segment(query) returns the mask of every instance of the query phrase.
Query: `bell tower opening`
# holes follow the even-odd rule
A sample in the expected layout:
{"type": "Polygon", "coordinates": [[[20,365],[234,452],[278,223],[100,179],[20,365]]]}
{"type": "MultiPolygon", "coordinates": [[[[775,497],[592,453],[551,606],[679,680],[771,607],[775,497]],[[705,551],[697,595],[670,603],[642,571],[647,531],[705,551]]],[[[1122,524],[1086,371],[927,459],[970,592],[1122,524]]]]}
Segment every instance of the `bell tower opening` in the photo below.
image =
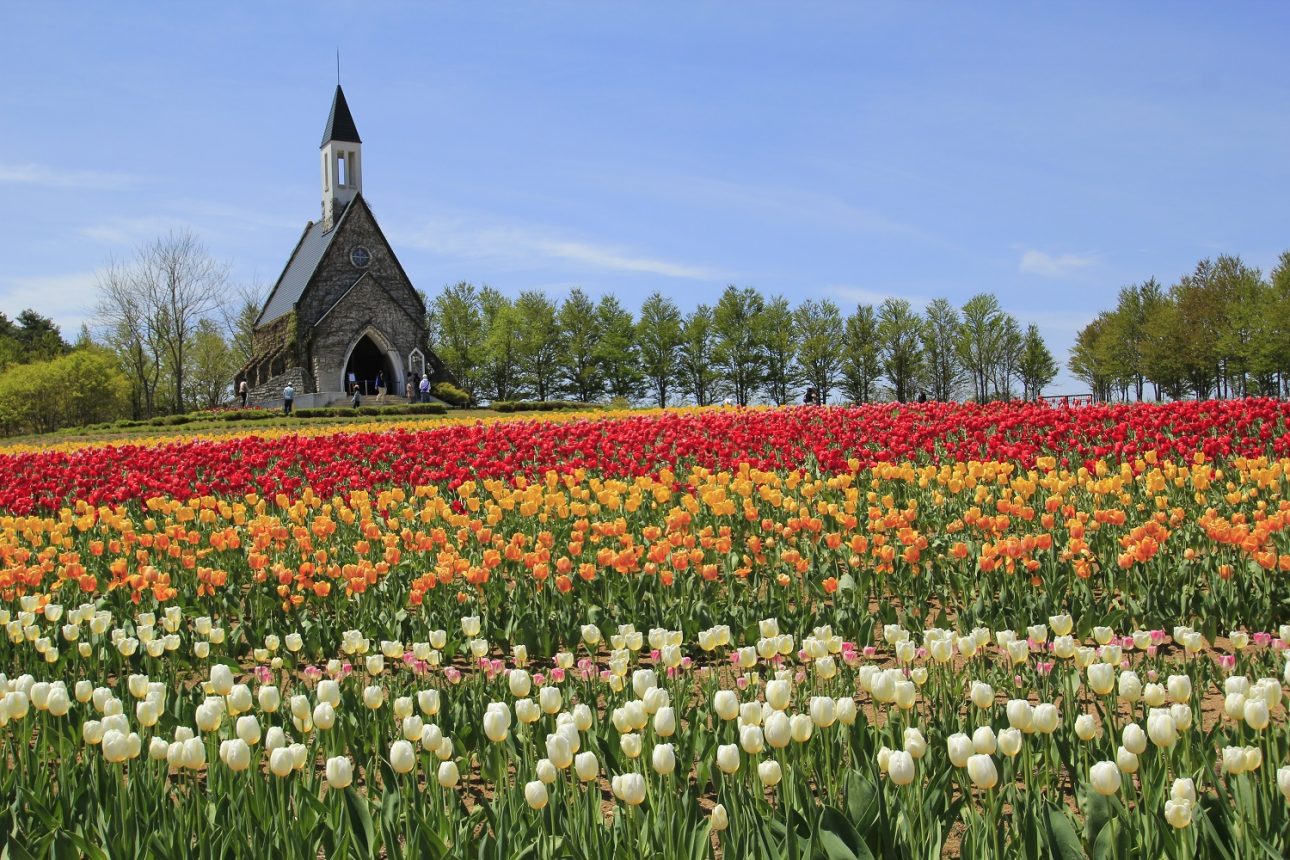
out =
{"type": "Polygon", "coordinates": [[[388,353],[380,348],[370,336],[365,334],[359,340],[352,349],[344,371],[345,389],[348,394],[356,383],[363,395],[377,395],[378,379],[382,380],[387,393],[394,392],[398,379],[388,353]]]}

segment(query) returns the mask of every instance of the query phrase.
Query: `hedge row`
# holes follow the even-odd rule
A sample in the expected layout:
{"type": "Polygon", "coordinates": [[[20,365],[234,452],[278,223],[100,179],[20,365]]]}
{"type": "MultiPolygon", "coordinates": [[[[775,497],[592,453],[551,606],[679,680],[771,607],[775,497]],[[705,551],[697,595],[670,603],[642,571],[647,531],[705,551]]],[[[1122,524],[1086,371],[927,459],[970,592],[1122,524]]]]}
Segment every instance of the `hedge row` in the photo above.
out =
{"type": "Polygon", "coordinates": [[[494,401],[490,406],[495,411],[505,413],[539,411],[577,411],[598,410],[602,408],[600,405],[592,403],[559,400],[537,401],[494,401]]]}

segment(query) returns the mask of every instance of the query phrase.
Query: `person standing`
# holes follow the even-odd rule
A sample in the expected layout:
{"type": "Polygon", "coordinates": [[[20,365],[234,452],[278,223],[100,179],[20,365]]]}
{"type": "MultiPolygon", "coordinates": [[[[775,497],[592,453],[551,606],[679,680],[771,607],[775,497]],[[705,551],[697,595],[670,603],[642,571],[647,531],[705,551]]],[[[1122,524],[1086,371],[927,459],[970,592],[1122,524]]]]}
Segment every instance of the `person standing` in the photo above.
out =
{"type": "Polygon", "coordinates": [[[804,405],[818,405],[818,398],[816,390],[814,387],[808,387],[805,394],[804,401],[804,405]]]}
{"type": "Polygon", "coordinates": [[[376,379],[376,386],[378,395],[377,400],[378,403],[383,403],[384,401],[386,386],[383,371],[378,371],[378,375],[376,379]]]}
{"type": "Polygon", "coordinates": [[[421,402],[428,403],[430,395],[430,383],[427,375],[423,373],[419,386],[421,398],[421,402]]]}
{"type": "Polygon", "coordinates": [[[239,389],[239,393],[242,407],[244,408],[247,406],[249,393],[247,381],[244,379],[240,382],[239,389]]]}
{"type": "Polygon", "coordinates": [[[361,404],[361,396],[359,386],[355,383],[352,388],[352,396],[351,403],[353,408],[357,409],[361,404]]]}
{"type": "Polygon", "coordinates": [[[284,411],[284,415],[291,415],[295,393],[293,386],[288,382],[283,391],[284,411]]]}
{"type": "Polygon", "coordinates": [[[409,403],[413,403],[416,390],[412,376],[408,376],[407,379],[405,389],[405,396],[409,403]]]}

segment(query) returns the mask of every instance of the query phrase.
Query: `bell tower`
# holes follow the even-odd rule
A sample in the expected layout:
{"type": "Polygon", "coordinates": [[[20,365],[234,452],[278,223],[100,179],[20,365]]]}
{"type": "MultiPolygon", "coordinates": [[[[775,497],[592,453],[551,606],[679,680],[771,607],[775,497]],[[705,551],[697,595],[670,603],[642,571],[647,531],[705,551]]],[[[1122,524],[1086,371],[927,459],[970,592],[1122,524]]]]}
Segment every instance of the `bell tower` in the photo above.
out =
{"type": "Polygon", "coordinates": [[[361,141],[342,89],[338,83],[321,144],[322,192],[322,220],[324,232],[333,228],[344,208],[362,191],[361,141]]]}

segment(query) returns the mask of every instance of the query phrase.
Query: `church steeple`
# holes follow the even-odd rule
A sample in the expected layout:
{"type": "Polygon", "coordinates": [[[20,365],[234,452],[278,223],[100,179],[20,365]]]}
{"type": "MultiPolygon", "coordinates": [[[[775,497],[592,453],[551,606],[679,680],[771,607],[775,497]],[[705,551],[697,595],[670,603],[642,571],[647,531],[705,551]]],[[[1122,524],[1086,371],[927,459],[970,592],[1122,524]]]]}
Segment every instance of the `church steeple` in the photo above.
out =
{"type": "Polygon", "coordinates": [[[325,230],[330,230],[343,210],[362,189],[361,153],[361,141],[342,89],[338,83],[323,136],[321,147],[322,177],[322,219],[325,230]]]}

